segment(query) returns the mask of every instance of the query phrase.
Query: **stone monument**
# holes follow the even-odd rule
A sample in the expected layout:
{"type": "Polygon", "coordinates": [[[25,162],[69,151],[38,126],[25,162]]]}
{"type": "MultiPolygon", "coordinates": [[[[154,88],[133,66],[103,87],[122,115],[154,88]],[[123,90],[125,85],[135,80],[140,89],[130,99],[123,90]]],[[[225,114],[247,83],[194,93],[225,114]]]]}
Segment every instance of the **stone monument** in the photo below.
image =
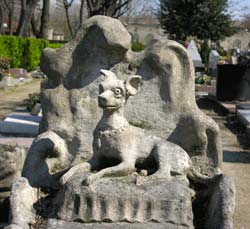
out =
{"type": "Polygon", "coordinates": [[[198,50],[198,49],[194,40],[191,40],[187,48],[188,53],[190,56],[192,60],[195,67],[196,68],[204,68],[204,63],[203,65],[201,57],[198,50]]]}
{"type": "Polygon", "coordinates": [[[195,101],[194,68],[185,48],[176,42],[168,40],[152,42],[144,51],[137,53],[131,51],[131,36],[118,20],[103,16],[96,16],[87,20],[74,39],[58,50],[45,49],[41,59],[41,68],[48,78],[42,85],[41,96],[43,118],[40,128],[40,134],[34,141],[28,153],[23,169],[21,177],[14,180],[10,199],[11,207],[11,224],[7,228],[26,228],[42,219],[48,229],[57,228],[173,228],[232,228],[232,217],[234,209],[234,185],[231,179],[221,172],[222,150],[218,125],[198,109],[195,101]]]}
{"type": "Polygon", "coordinates": [[[219,53],[215,50],[211,50],[211,52],[209,54],[209,66],[208,66],[210,74],[214,77],[216,77],[217,73],[217,65],[219,62],[220,57],[219,53]]]}

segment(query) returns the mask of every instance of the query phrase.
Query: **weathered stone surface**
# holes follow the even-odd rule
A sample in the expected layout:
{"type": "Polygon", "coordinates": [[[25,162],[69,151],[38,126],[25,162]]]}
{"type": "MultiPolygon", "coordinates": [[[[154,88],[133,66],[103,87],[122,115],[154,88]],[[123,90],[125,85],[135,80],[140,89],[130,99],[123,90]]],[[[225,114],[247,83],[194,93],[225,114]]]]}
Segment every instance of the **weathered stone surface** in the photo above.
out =
{"type": "Polygon", "coordinates": [[[214,121],[202,113],[198,108],[195,101],[194,78],[194,68],[185,48],[176,42],[167,40],[154,42],[143,52],[135,53],[130,50],[130,36],[122,24],[117,20],[102,16],[96,16],[88,20],[78,33],[76,38],[58,50],[46,49],[43,54],[41,61],[41,69],[48,76],[48,80],[42,85],[41,101],[43,112],[43,118],[40,128],[41,133],[47,130],[53,131],[66,141],[68,151],[75,157],[71,164],[76,164],[83,160],[92,157],[92,133],[101,116],[101,112],[97,105],[98,85],[104,78],[99,74],[100,69],[110,69],[121,79],[126,79],[129,75],[137,74],[142,76],[143,84],[142,89],[136,97],[130,99],[127,104],[126,116],[130,123],[143,128],[150,129],[151,133],[180,145],[192,156],[202,155],[211,158],[215,165],[221,165],[221,145],[218,127],[214,121]]]}
{"type": "Polygon", "coordinates": [[[0,188],[5,189],[11,189],[12,180],[16,177],[20,176],[21,175],[21,171],[24,163],[25,158],[27,154],[27,148],[19,146],[15,144],[7,144],[3,145],[0,145],[0,188]]]}
{"type": "Polygon", "coordinates": [[[185,229],[189,227],[177,225],[179,226],[174,225],[171,223],[132,223],[134,224],[122,222],[124,223],[94,223],[84,224],[73,222],[68,222],[60,220],[50,219],[49,218],[46,225],[46,229],[59,229],[57,228],[64,229],[73,229],[71,228],[78,229],[104,229],[108,228],[123,229],[170,229],[185,229]]]}
{"type": "Polygon", "coordinates": [[[22,176],[26,177],[29,181],[29,184],[34,187],[45,187],[58,188],[59,184],[59,179],[64,169],[70,165],[71,159],[72,156],[68,153],[66,146],[65,141],[53,132],[49,131],[41,134],[35,139],[30,148],[22,170],[22,176]]]}
{"type": "MultiPolygon", "coordinates": [[[[149,131],[130,125],[124,114],[125,105],[130,97],[136,95],[140,89],[141,85],[141,76],[137,75],[132,75],[125,81],[119,80],[113,72],[105,70],[100,71],[107,77],[99,86],[99,90],[98,103],[99,107],[103,109],[103,114],[94,131],[93,150],[93,157],[87,162],[78,164],[70,169],[61,179],[61,183],[65,184],[69,178],[71,176],[78,171],[84,172],[99,170],[98,172],[88,177],[87,184],[102,177],[116,175],[126,175],[137,168],[149,171],[155,171],[155,173],[149,178],[153,179],[162,178],[167,180],[176,175],[185,177],[193,171],[194,174],[193,165],[189,156],[180,146],[153,135],[149,131]],[[145,165],[147,161],[151,162],[150,166],[145,165]],[[111,164],[112,162],[115,162],[112,167],[111,164]]],[[[199,174],[199,177],[205,180],[214,176],[215,174],[209,177],[199,174]]],[[[205,163],[197,163],[201,165],[205,163]]]]}
{"type": "MultiPolygon", "coordinates": [[[[53,203],[52,213],[62,219],[69,221],[80,221],[85,222],[100,221],[109,221],[117,223],[121,221],[136,222],[142,222],[141,226],[154,225],[151,221],[157,221],[161,225],[170,223],[178,228],[193,228],[193,217],[190,190],[185,178],[167,181],[163,180],[158,183],[145,184],[140,182],[135,185],[133,180],[125,179],[125,177],[115,178],[103,178],[87,185],[83,185],[86,177],[81,173],[70,178],[65,186],[61,187],[58,180],[70,167],[91,157],[92,151],[93,132],[101,116],[101,112],[97,105],[98,86],[104,77],[99,74],[100,69],[108,69],[115,73],[119,79],[126,80],[132,75],[140,75],[144,84],[141,91],[127,102],[125,116],[131,125],[149,130],[150,134],[166,139],[181,146],[193,159],[197,171],[206,174],[221,165],[221,146],[219,130],[217,124],[199,110],[195,102],[194,77],[194,68],[185,48],[176,42],[170,41],[153,41],[144,52],[136,53],[132,52],[130,48],[131,37],[122,24],[117,20],[101,16],[96,16],[89,19],[77,34],[76,38],[58,50],[46,49],[43,54],[41,61],[41,69],[49,78],[42,84],[41,101],[43,112],[43,118],[40,128],[41,133],[33,143],[26,159],[22,175],[28,179],[30,185],[34,187],[45,187],[48,191],[60,189],[59,193],[53,203]]],[[[18,219],[18,210],[14,211],[13,224],[20,225],[32,221],[34,209],[30,206],[36,202],[34,195],[23,204],[25,211],[30,212],[24,221],[22,213],[18,219]]],[[[28,192],[33,193],[34,189],[26,186],[25,180],[25,185],[18,185],[12,199],[12,208],[20,209],[16,207],[28,192]],[[24,187],[19,196],[15,194],[24,187]]],[[[230,202],[226,193],[222,190],[221,195],[230,202]]],[[[91,224],[82,224],[87,227],[97,228],[91,224]]],[[[121,228],[126,228],[128,224],[121,223],[121,228]]],[[[208,186],[213,187],[211,182],[208,186]]]]}
{"type": "Polygon", "coordinates": [[[210,229],[214,228],[229,229],[233,229],[233,217],[235,205],[235,197],[236,191],[234,181],[229,177],[225,175],[217,182],[213,189],[211,198],[209,202],[206,220],[206,223],[205,228],[210,229]]]}
{"type": "Polygon", "coordinates": [[[10,200],[11,210],[10,214],[11,218],[11,225],[6,228],[12,229],[10,228],[15,228],[30,229],[29,224],[35,222],[35,208],[34,210],[33,205],[37,200],[37,189],[32,188],[29,184],[27,179],[22,177],[18,177],[20,178],[14,179],[12,187],[11,195],[10,200]]]}
{"type": "Polygon", "coordinates": [[[32,108],[31,115],[37,115],[35,116],[39,115],[39,114],[41,110],[41,104],[40,103],[36,103],[34,107],[32,108]]]}
{"type": "Polygon", "coordinates": [[[1,144],[0,147],[0,222],[7,222],[8,218],[8,212],[9,208],[8,199],[9,197],[13,179],[20,176],[21,172],[28,149],[25,147],[18,146],[15,144],[7,143],[9,144],[1,144]]]}
{"type": "Polygon", "coordinates": [[[138,222],[142,223],[146,222],[171,223],[175,225],[192,228],[193,224],[193,218],[191,198],[191,192],[188,183],[184,180],[174,180],[170,181],[158,180],[152,181],[143,185],[135,185],[135,177],[105,178],[100,179],[90,186],[85,186],[83,183],[87,175],[79,173],[72,177],[61,192],[58,194],[56,203],[59,207],[58,214],[59,219],[67,221],[75,221],[88,223],[93,222],[138,222]]]}

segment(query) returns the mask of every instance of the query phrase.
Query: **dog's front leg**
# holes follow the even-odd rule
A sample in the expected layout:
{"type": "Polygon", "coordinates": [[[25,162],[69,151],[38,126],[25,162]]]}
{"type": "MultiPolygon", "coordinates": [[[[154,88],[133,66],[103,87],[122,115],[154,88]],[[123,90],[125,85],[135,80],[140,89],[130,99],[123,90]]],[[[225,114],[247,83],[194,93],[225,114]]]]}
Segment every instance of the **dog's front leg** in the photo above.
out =
{"type": "Polygon", "coordinates": [[[94,170],[98,168],[100,162],[98,157],[94,155],[88,162],[84,162],[76,165],[72,167],[61,177],[60,182],[63,186],[69,179],[69,178],[73,176],[74,174],[82,172],[82,173],[87,172],[91,172],[89,171],[94,170]]]}
{"type": "Polygon", "coordinates": [[[71,177],[75,174],[81,172],[89,172],[91,168],[91,166],[88,162],[84,162],[79,164],[78,164],[70,168],[60,179],[60,183],[63,185],[68,181],[70,177],[71,177]]]}
{"type": "Polygon", "coordinates": [[[133,162],[121,162],[120,164],[116,166],[110,167],[103,169],[100,171],[96,173],[89,176],[86,181],[86,185],[88,185],[101,178],[102,177],[115,175],[116,176],[120,176],[127,175],[131,173],[135,170],[135,163],[133,162]]]}

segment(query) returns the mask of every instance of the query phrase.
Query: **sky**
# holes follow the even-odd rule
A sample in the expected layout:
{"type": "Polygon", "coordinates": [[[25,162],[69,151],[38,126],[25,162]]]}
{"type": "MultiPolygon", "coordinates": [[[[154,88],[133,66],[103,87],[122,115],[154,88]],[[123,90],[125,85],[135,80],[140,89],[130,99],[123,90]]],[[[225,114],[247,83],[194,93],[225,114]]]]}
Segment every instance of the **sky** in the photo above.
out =
{"type": "Polygon", "coordinates": [[[243,14],[249,14],[250,12],[250,0],[230,0],[230,1],[232,5],[230,8],[230,9],[232,12],[233,18],[239,18],[239,19],[243,16],[245,15],[243,14]]]}

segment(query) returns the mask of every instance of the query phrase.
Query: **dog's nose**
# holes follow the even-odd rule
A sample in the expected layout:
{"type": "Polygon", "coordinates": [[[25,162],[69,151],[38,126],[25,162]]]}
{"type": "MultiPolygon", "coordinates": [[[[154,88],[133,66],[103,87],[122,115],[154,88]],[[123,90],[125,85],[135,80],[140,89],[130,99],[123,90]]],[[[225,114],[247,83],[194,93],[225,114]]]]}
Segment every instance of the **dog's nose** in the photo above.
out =
{"type": "Polygon", "coordinates": [[[106,105],[107,101],[106,98],[102,97],[103,96],[98,96],[98,101],[99,105],[106,105]]]}

